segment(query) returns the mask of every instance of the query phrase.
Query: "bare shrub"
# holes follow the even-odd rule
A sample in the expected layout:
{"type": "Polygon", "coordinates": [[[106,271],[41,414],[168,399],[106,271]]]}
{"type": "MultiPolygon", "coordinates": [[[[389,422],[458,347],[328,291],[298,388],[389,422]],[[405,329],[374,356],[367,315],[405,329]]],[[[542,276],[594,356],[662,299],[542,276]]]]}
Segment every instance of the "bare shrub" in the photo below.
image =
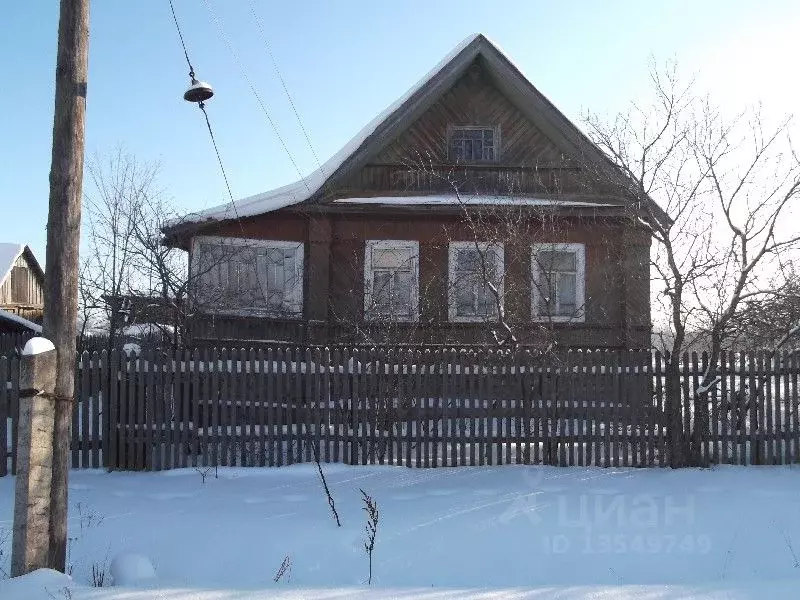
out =
{"type": "Polygon", "coordinates": [[[373,558],[373,553],[379,518],[379,513],[377,505],[374,499],[361,488],[362,500],[365,506],[363,508],[367,514],[367,522],[365,526],[366,536],[364,547],[368,557],[369,572],[368,579],[368,584],[371,586],[373,558]]]}

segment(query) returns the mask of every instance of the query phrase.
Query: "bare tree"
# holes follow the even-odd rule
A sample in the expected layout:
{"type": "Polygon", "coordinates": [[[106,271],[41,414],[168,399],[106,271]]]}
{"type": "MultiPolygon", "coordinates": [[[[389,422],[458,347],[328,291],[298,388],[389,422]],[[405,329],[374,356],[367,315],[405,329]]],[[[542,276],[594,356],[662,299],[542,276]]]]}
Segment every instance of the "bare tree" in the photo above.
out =
{"type": "Polygon", "coordinates": [[[800,192],[800,164],[791,144],[789,120],[767,129],[757,109],[727,120],[709,99],[696,95],[693,83],[683,84],[673,63],[663,69],[651,68],[653,102],[643,105],[636,104],[610,123],[595,114],[588,114],[585,123],[592,139],[615,163],[617,170],[614,174],[596,172],[596,176],[606,178],[631,200],[630,223],[645,223],[656,242],[651,259],[657,320],[668,334],[666,376],[668,412],[673,464],[678,467],[689,459],[689,432],[682,431],[678,368],[683,350],[700,340],[712,358],[694,397],[694,426],[701,429],[708,413],[707,395],[716,382],[717,357],[725,345],[733,340],[747,300],[775,295],[783,286],[780,265],[797,251],[800,238],[795,228],[784,227],[800,192]]]}
{"type": "Polygon", "coordinates": [[[139,162],[122,148],[118,148],[106,158],[95,157],[88,167],[92,187],[86,194],[86,207],[88,242],[80,274],[80,295],[84,316],[98,312],[108,328],[109,348],[114,347],[125,320],[124,296],[136,290],[141,283],[136,263],[137,251],[137,219],[143,208],[159,193],[156,187],[157,165],[139,162]]]}

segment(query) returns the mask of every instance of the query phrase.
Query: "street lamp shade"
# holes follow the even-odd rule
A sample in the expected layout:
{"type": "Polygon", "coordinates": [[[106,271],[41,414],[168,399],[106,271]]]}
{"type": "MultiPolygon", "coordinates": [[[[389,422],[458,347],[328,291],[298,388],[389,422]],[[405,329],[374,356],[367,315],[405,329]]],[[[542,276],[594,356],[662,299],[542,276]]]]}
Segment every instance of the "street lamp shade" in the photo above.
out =
{"type": "Polygon", "coordinates": [[[192,84],[186,91],[183,96],[184,100],[195,103],[201,103],[213,97],[214,93],[213,88],[206,82],[192,79],[192,84]]]}

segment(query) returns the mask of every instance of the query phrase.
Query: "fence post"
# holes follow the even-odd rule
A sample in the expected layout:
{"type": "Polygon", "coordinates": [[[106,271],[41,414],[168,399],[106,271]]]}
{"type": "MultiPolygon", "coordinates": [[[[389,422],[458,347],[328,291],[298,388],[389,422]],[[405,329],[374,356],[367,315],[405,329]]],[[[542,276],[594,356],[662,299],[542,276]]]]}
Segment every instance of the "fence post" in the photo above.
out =
{"type": "Polygon", "coordinates": [[[56,350],[52,343],[44,338],[37,338],[37,342],[28,341],[23,351],[20,367],[20,385],[18,449],[12,548],[11,575],[15,577],[48,566],[50,545],[49,540],[51,475],[53,467],[53,448],[52,443],[55,410],[56,350]]]}

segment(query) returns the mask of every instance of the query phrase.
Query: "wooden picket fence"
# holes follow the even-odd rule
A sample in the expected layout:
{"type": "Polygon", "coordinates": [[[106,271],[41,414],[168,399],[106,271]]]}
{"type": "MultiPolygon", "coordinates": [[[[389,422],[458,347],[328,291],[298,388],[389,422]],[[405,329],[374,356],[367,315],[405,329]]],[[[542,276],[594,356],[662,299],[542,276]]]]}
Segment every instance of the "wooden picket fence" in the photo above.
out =
{"type": "MultiPolygon", "coordinates": [[[[665,407],[665,359],[656,351],[570,351],[556,356],[471,348],[303,348],[270,346],[252,350],[188,349],[172,356],[152,351],[135,358],[119,352],[83,354],[77,366],[71,454],[73,467],[141,470],[225,466],[279,466],[312,461],[428,467],[509,464],[543,464],[565,466],[664,466],[670,464],[665,407]]],[[[800,423],[798,419],[798,379],[800,356],[750,353],[725,353],[714,362],[719,380],[701,402],[696,394],[709,361],[708,355],[683,355],[680,375],[682,434],[679,441],[705,464],[786,464],[800,461],[800,423]]],[[[18,358],[0,358],[0,418],[9,425],[0,429],[0,476],[15,472],[18,404],[18,358]]]]}

